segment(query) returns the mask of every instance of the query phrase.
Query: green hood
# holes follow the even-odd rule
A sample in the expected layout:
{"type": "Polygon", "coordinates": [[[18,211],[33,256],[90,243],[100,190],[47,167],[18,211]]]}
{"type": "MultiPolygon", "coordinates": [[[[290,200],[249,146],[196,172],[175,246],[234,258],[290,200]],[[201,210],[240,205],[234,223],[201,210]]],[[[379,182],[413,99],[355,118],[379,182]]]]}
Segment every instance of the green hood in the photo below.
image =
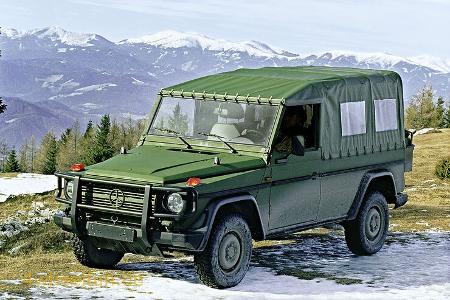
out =
{"type": "Polygon", "coordinates": [[[85,173],[86,177],[97,176],[137,181],[142,181],[160,183],[173,183],[186,181],[190,177],[196,177],[205,178],[264,167],[265,163],[263,159],[257,157],[227,153],[200,153],[190,150],[172,149],[163,147],[151,146],[141,146],[132,150],[127,154],[121,154],[101,163],[88,167],[85,173]],[[214,157],[220,158],[220,165],[214,165],[214,157]]]}

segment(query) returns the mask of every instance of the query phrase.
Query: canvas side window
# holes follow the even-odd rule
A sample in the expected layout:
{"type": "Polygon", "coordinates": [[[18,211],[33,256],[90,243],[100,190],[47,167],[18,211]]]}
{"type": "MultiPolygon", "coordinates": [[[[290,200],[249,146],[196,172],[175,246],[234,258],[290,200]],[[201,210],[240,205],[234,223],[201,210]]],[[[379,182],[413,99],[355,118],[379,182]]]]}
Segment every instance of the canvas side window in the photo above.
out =
{"type": "Polygon", "coordinates": [[[375,124],[376,132],[379,132],[393,130],[398,130],[397,107],[396,107],[397,103],[396,99],[382,99],[380,100],[374,100],[375,116],[375,124]]]}
{"type": "Polygon", "coordinates": [[[342,136],[348,136],[362,134],[366,134],[366,124],[365,101],[359,101],[357,102],[349,102],[340,104],[341,116],[341,120],[342,136]]]}

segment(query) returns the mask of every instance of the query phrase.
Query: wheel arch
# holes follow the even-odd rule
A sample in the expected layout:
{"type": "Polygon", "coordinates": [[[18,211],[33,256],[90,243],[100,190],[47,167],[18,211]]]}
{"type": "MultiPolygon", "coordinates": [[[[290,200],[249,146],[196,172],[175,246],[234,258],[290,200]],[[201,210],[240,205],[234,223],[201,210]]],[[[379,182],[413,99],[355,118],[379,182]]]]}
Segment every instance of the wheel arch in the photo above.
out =
{"type": "Polygon", "coordinates": [[[235,195],[223,197],[216,199],[209,205],[206,226],[207,230],[198,250],[202,251],[206,246],[211,234],[213,228],[221,215],[235,213],[241,214],[248,225],[252,234],[252,238],[256,240],[264,240],[266,235],[265,231],[256,199],[251,194],[238,194],[240,195],[235,195]]]}
{"type": "Polygon", "coordinates": [[[353,202],[351,206],[347,215],[347,220],[354,220],[356,217],[362,204],[365,199],[366,195],[373,191],[378,191],[383,194],[389,204],[396,204],[396,188],[393,173],[387,170],[383,169],[381,170],[375,170],[369,171],[364,174],[362,178],[353,202]]]}

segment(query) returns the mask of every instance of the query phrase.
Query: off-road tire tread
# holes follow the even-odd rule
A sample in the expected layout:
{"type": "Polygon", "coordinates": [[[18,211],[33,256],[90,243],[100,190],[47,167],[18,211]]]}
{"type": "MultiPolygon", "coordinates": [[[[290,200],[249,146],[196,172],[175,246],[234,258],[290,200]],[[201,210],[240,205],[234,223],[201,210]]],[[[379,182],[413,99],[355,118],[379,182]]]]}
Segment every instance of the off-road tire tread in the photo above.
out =
{"type": "Polygon", "coordinates": [[[114,267],[122,258],[124,254],[120,252],[110,250],[102,249],[104,251],[108,254],[104,256],[104,260],[100,261],[96,261],[91,258],[89,254],[87,249],[88,245],[87,246],[88,241],[82,239],[74,235],[72,239],[72,245],[74,254],[76,258],[82,265],[93,268],[101,268],[108,269],[114,267]]]}
{"type": "Polygon", "coordinates": [[[382,193],[375,191],[368,194],[360,208],[357,216],[354,220],[346,222],[344,225],[345,233],[345,239],[348,247],[350,251],[357,255],[364,256],[370,255],[374,254],[380,250],[385,241],[389,225],[389,216],[387,203],[386,199],[382,193]],[[383,209],[385,214],[384,235],[381,239],[377,246],[372,249],[368,247],[365,242],[364,223],[364,218],[370,208],[374,202],[379,202],[383,209]]]}
{"type": "MultiPolygon", "coordinates": [[[[251,243],[251,232],[245,220],[238,214],[231,214],[221,217],[221,221],[215,224],[209,237],[209,239],[205,249],[200,253],[196,253],[194,256],[195,268],[201,282],[207,286],[214,288],[221,289],[230,287],[232,286],[224,286],[217,283],[212,265],[211,264],[212,260],[218,258],[218,254],[214,252],[214,238],[218,231],[222,230],[222,227],[227,225],[228,222],[236,224],[238,222],[242,222],[245,229],[243,233],[250,240],[250,259],[251,257],[252,248],[251,243]]],[[[244,274],[246,273],[249,267],[249,260],[245,269],[244,274]]],[[[246,247],[243,244],[242,247],[246,247]]]]}

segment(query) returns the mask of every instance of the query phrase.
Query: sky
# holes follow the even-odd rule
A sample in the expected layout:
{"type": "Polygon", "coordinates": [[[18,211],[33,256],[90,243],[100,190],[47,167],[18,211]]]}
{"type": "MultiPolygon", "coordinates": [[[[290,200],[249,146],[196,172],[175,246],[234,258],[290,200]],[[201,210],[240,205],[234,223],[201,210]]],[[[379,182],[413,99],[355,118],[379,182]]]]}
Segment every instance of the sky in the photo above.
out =
{"type": "Polygon", "coordinates": [[[59,26],[70,31],[100,34],[110,40],[115,41],[149,34],[164,30],[172,30],[202,33],[214,38],[221,38],[235,41],[246,40],[256,40],[303,55],[331,50],[342,50],[362,52],[382,52],[407,57],[421,55],[430,55],[450,60],[450,0],[304,0],[207,0],[60,0],[0,0],[0,26],[24,30],[53,26],[59,26]]]}

